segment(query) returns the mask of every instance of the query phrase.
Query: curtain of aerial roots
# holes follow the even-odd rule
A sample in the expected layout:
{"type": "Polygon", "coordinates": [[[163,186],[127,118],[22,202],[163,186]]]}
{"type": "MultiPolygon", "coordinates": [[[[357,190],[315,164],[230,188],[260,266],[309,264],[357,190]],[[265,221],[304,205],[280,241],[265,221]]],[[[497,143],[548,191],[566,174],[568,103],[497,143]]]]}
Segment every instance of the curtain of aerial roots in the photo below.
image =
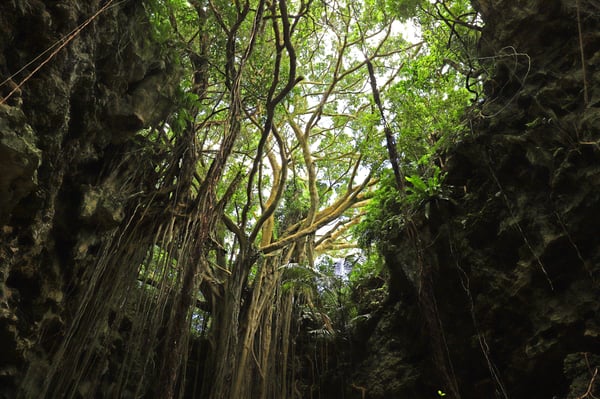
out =
{"type": "MultiPolygon", "coordinates": [[[[181,215],[181,203],[189,200],[190,171],[184,169],[196,161],[189,151],[176,151],[159,176],[137,167],[148,160],[131,159],[129,171],[122,170],[122,165],[116,165],[109,178],[123,182],[123,173],[130,173],[129,178],[117,188],[123,193],[137,193],[140,187],[159,187],[156,192],[130,205],[128,216],[119,229],[106,237],[95,264],[87,264],[77,285],[70,288],[78,306],[67,313],[73,317],[65,321],[66,329],[64,339],[54,353],[50,369],[41,371],[31,367],[25,381],[41,380],[42,392],[32,390],[35,384],[25,384],[19,396],[23,398],[42,397],[57,398],[92,397],[101,390],[104,397],[143,397],[152,385],[152,378],[160,372],[156,356],[160,351],[159,345],[167,332],[164,328],[170,318],[171,304],[180,291],[183,270],[197,252],[195,239],[200,225],[197,218],[181,215]],[[152,181],[148,182],[148,175],[152,175],[152,181]],[[176,186],[175,190],[165,188],[176,186]]],[[[189,148],[194,145],[187,140],[178,148],[189,148]]],[[[187,334],[182,334],[182,340],[187,340],[187,334]]]]}
{"type": "Polygon", "coordinates": [[[415,236],[414,244],[416,253],[416,258],[420,272],[418,294],[419,305],[424,318],[426,329],[429,336],[429,344],[433,353],[433,359],[436,365],[437,370],[446,385],[446,389],[453,398],[461,399],[460,392],[454,371],[449,349],[446,339],[441,318],[440,319],[434,288],[432,261],[424,256],[422,239],[429,240],[429,237],[423,237],[417,233],[415,236]]]}
{"type": "Polygon", "coordinates": [[[214,345],[213,353],[214,371],[209,371],[204,380],[211,386],[205,386],[205,391],[210,399],[223,398],[238,398],[283,399],[292,397],[293,373],[291,368],[290,333],[293,315],[293,291],[283,291],[281,285],[280,257],[263,258],[259,261],[257,273],[254,279],[251,296],[244,302],[241,297],[245,285],[236,280],[236,272],[232,277],[222,304],[213,319],[214,345]]]}

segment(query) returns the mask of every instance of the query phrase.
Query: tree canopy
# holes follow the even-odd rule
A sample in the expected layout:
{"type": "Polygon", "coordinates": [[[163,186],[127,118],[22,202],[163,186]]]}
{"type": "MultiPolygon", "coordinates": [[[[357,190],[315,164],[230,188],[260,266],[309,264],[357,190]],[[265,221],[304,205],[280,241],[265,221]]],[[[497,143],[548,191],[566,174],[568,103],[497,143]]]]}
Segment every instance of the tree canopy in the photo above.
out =
{"type": "Polygon", "coordinates": [[[288,367],[291,304],[300,300],[289,287],[289,270],[299,267],[314,270],[320,256],[345,257],[362,244],[385,241],[386,231],[402,227],[411,210],[426,203],[428,198],[443,194],[443,148],[462,133],[461,113],[476,92],[477,78],[468,52],[477,37],[476,18],[465,1],[373,1],[263,0],[224,2],[216,0],[149,0],[148,11],[157,39],[171,50],[184,71],[177,105],[168,119],[144,133],[160,151],[172,155],[155,166],[161,177],[160,194],[171,202],[175,214],[185,219],[177,233],[153,242],[150,258],[161,257],[161,261],[146,262],[141,272],[163,278],[178,286],[169,323],[169,341],[176,345],[168,351],[161,375],[165,397],[172,397],[186,330],[197,312],[196,301],[204,301],[202,320],[210,319],[209,337],[214,370],[208,371],[212,386],[203,388],[207,397],[292,397],[294,386],[266,377],[266,370],[281,374],[279,380],[288,381],[292,372],[288,367]],[[418,33],[416,41],[408,41],[401,32],[408,26],[418,33]],[[166,265],[177,270],[176,275],[160,272],[166,265]],[[248,382],[259,380],[260,384],[250,390],[248,382]]]}

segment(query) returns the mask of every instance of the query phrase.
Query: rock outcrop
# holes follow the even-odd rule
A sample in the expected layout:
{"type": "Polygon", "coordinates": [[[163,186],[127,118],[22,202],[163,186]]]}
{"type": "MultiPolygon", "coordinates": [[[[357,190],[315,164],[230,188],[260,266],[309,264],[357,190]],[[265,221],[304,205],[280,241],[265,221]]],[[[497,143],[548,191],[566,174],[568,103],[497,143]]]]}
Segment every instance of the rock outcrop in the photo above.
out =
{"type": "Polygon", "coordinates": [[[600,382],[596,374],[600,365],[600,212],[600,73],[597,66],[600,59],[599,8],[593,1],[479,1],[477,5],[485,24],[480,43],[481,64],[486,73],[484,100],[476,109],[472,129],[450,152],[446,183],[453,188],[452,200],[432,199],[430,216],[416,220],[419,236],[427,250],[422,263],[411,240],[401,234],[385,254],[392,273],[392,292],[394,299],[366,344],[367,355],[354,379],[367,388],[367,398],[435,397],[437,392],[465,399],[498,398],[590,398],[600,393],[600,382]],[[426,337],[429,349],[424,359],[415,354],[415,336],[426,337]],[[390,374],[388,365],[394,362],[405,364],[390,374]],[[406,382],[396,390],[384,392],[398,380],[406,382]]]}
{"type": "MultiPolygon", "coordinates": [[[[163,119],[170,110],[178,83],[178,73],[162,46],[157,45],[145,8],[137,1],[59,1],[19,0],[3,1],[0,5],[0,148],[0,340],[0,398],[41,397],[49,382],[44,380],[67,330],[72,329],[83,287],[79,286],[81,277],[95,266],[101,246],[123,220],[132,199],[144,189],[131,180],[131,175],[124,172],[127,168],[144,169],[144,164],[132,154],[143,152],[144,140],[135,133],[163,119]]],[[[80,395],[90,398],[90,384],[80,380],[71,384],[80,395]]],[[[106,348],[95,352],[88,348],[100,365],[115,348],[106,348]]],[[[147,159],[149,174],[153,168],[147,159]]]]}

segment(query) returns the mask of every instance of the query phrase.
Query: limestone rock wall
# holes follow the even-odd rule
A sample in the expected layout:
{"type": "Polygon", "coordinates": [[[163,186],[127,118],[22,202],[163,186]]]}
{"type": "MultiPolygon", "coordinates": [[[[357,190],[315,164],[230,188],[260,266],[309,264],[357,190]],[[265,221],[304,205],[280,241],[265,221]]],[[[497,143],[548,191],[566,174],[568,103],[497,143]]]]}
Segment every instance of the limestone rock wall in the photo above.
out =
{"type": "Polygon", "coordinates": [[[600,7],[595,1],[482,0],[475,2],[485,23],[478,53],[486,73],[484,98],[473,116],[473,129],[451,150],[446,183],[452,186],[452,200],[432,199],[430,216],[416,220],[427,254],[424,262],[418,262],[414,246],[401,234],[386,255],[393,274],[394,301],[366,343],[368,353],[355,375],[373,398],[436,397],[438,389],[449,397],[537,399],[560,398],[589,398],[600,393],[600,382],[595,374],[600,366],[600,75],[600,7]],[[426,337],[428,344],[423,356],[415,355],[415,336],[426,337]],[[400,379],[406,382],[400,389],[385,393],[382,389],[400,379]],[[388,365],[395,361],[404,364],[390,374],[388,365]],[[382,342],[390,348],[382,353],[382,342]]]}
{"type": "Polygon", "coordinates": [[[152,31],[142,1],[73,1],[9,0],[0,2],[0,95],[3,99],[0,105],[0,343],[0,398],[15,398],[18,391],[25,397],[39,397],[43,382],[23,380],[26,374],[43,378],[66,331],[72,322],[81,289],[77,280],[87,270],[94,267],[101,245],[124,219],[133,198],[145,189],[140,182],[129,181],[128,168],[152,171],[152,166],[139,155],[144,147],[144,140],[135,133],[162,119],[172,107],[178,73],[165,51],[152,38],[152,31]],[[52,54],[63,43],[65,48],[52,54]],[[25,78],[29,78],[21,87],[16,88],[25,78]],[[79,32],[75,30],[88,22],[79,32]],[[105,6],[101,13],[92,17],[105,6]]]}

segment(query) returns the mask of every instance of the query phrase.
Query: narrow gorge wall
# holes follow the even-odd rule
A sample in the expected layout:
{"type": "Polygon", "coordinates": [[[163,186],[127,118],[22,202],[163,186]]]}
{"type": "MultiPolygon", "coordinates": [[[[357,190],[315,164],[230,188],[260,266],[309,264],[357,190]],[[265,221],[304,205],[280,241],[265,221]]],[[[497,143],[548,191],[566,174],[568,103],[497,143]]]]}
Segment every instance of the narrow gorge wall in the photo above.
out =
{"type": "Polygon", "coordinates": [[[596,1],[495,1],[481,0],[475,3],[485,23],[479,50],[480,62],[485,71],[484,98],[476,107],[471,118],[472,130],[450,151],[446,182],[452,189],[451,200],[432,199],[430,217],[423,215],[416,221],[425,257],[422,263],[406,236],[401,234],[385,255],[392,272],[392,303],[379,313],[380,319],[364,349],[367,353],[354,377],[357,384],[366,388],[368,398],[436,397],[438,389],[453,398],[514,398],[518,399],[589,398],[600,393],[600,382],[595,374],[600,366],[600,90],[600,7],[596,1]]]}
{"type": "MultiPolygon", "coordinates": [[[[178,83],[177,72],[164,50],[155,42],[145,9],[139,1],[71,1],[9,0],[0,3],[0,73],[2,102],[0,109],[0,294],[0,398],[42,397],[58,367],[66,367],[55,358],[69,331],[76,329],[84,295],[99,295],[98,301],[107,300],[98,292],[85,293],[92,288],[85,282],[93,275],[105,244],[114,238],[118,225],[127,222],[132,206],[153,187],[147,187],[155,168],[149,154],[144,153],[145,141],[136,132],[164,118],[169,109],[178,83]]],[[[98,369],[92,382],[84,374],[63,376],[72,390],[68,395],[88,397],[110,371],[107,359],[123,349],[87,341],[84,350],[98,369]]],[[[108,314],[93,314],[99,321],[100,333],[108,331],[108,314]]],[[[114,274],[114,286],[119,284],[119,274],[114,274]]],[[[84,366],[72,363],[73,370],[84,366]]],[[[69,374],[65,368],[57,373],[69,374]]]]}
{"type": "MultiPolygon", "coordinates": [[[[475,4],[485,23],[479,50],[485,89],[484,97],[473,109],[471,128],[449,153],[446,182],[451,188],[450,199],[431,199],[430,212],[415,219],[422,245],[416,249],[401,232],[385,254],[392,275],[391,297],[384,308],[368,310],[372,317],[358,328],[352,363],[344,371],[345,398],[432,398],[444,391],[448,398],[582,399],[600,395],[594,372],[600,365],[600,234],[600,6],[592,0],[480,0],[475,4]]],[[[125,305],[130,285],[135,283],[140,262],[132,241],[121,235],[150,196],[156,208],[144,212],[152,218],[160,217],[154,149],[138,131],[164,118],[171,108],[179,74],[165,48],[154,41],[146,12],[139,1],[3,0],[0,7],[0,157],[0,398],[75,397],[141,397],[144,378],[157,372],[152,354],[142,362],[128,353],[154,352],[158,343],[132,334],[134,320],[113,311],[113,304],[125,305]],[[105,262],[113,247],[114,242],[130,265],[105,262]],[[124,348],[134,341],[138,348],[124,348]]],[[[136,229],[141,240],[155,231],[136,229]]],[[[151,326],[161,334],[159,313],[151,326]]]]}

